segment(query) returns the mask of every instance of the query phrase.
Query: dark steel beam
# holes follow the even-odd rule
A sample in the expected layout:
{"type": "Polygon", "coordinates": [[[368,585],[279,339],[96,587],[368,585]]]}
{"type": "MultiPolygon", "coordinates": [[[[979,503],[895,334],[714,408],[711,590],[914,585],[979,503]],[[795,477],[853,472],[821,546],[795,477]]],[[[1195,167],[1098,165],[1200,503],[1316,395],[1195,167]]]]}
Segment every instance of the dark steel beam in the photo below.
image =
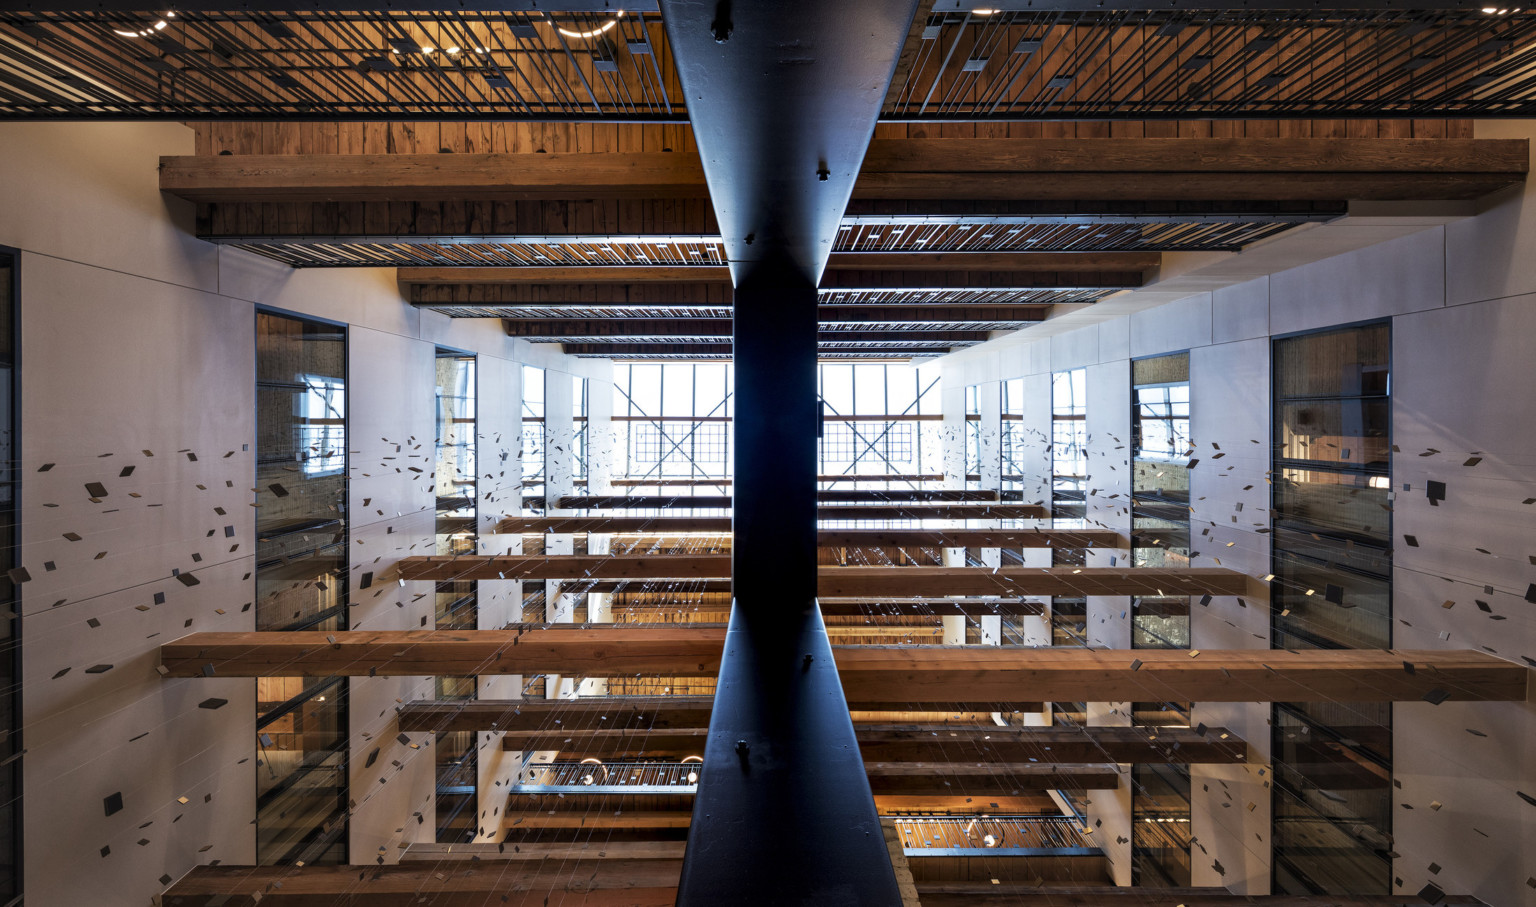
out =
{"type": "Polygon", "coordinates": [[[817,599],[817,289],[917,4],[915,0],[732,4],[731,0],[661,0],[663,16],[731,268],[734,287],[735,443],[733,602],[677,901],[678,907],[803,904],[896,907],[901,900],[817,599]]]}

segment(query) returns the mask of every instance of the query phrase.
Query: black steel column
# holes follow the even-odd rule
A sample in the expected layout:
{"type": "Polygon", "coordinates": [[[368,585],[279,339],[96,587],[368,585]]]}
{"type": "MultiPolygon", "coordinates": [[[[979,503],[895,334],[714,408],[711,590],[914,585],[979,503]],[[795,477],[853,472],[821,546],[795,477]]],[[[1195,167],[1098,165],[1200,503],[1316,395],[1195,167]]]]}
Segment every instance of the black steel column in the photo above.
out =
{"type": "Polygon", "coordinates": [[[803,0],[662,0],[661,4],[734,281],[735,441],[733,576],[734,599],[678,896],[679,907],[830,905],[900,906],[900,897],[821,615],[816,605],[816,399],[817,283],[825,265],[914,12],[915,0],[846,0],[830,3],[803,0]]]}

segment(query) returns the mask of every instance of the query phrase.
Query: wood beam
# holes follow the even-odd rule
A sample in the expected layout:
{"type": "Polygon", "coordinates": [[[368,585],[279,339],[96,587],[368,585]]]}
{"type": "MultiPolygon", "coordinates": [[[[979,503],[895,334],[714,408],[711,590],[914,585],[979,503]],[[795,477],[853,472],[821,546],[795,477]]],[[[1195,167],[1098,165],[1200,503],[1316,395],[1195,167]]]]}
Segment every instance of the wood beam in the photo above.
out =
{"type": "MultiPolygon", "coordinates": [[[[567,337],[569,342],[592,346],[607,344],[628,344],[652,338],[673,343],[713,343],[731,337],[731,322],[727,319],[642,319],[605,318],[572,320],[520,320],[503,318],[503,327],[508,336],[555,342],[567,337]]],[[[991,338],[991,329],[965,329],[895,328],[883,327],[869,330],[822,330],[817,333],[818,343],[915,343],[931,344],[978,343],[991,338]]]]}
{"type": "Polygon", "coordinates": [[[1286,651],[1254,650],[1100,650],[1051,648],[1020,650],[988,646],[932,648],[843,647],[836,654],[849,701],[882,702],[882,694],[906,704],[918,702],[1004,702],[1028,689],[1030,698],[1052,701],[1165,701],[1230,702],[1415,701],[1426,699],[1522,701],[1526,694],[1526,670],[1519,665],[1477,651],[1349,650],[1286,651]]]}
{"type": "MultiPolygon", "coordinates": [[[[945,708],[1024,701],[1135,701],[1186,700],[1207,702],[1464,700],[1469,701],[1524,701],[1528,676],[1524,667],[1477,651],[1351,650],[1270,651],[1266,650],[1094,650],[1071,648],[843,646],[834,651],[847,699],[861,708],[906,708],[915,703],[945,703],[945,708]]],[[[322,631],[195,633],[160,647],[164,676],[389,676],[553,673],[596,677],[641,674],[708,677],[717,671],[724,632],[684,627],[661,629],[612,626],[601,629],[510,631],[322,631]]]]}
{"type": "Polygon", "coordinates": [[[431,863],[465,861],[529,862],[579,860],[682,860],[685,850],[685,841],[652,841],[591,840],[572,842],[520,842],[514,847],[493,843],[446,844],[423,842],[409,844],[400,854],[401,863],[424,862],[431,863]]]}
{"type": "Polygon", "coordinates": [[[264,907],[324,907],[350,901],[375,907],[415,907],[427,901],[435,907],[483,907],[488,904],[528,907],[550,903],[579,903],[585,907],[672,907],[681,859],[577,859],[521,862],[512,874],[506,865],[456,864],[448,870],[418,862],[364,867],[344,865],[269,866],[198,866],[162,894],[163,903],[192,907],[252,907],[259,902],[264,907]]]}
{"type": "MultiPolygon", "coordinates": [[[[1247,760],[1247,744],[1224,728],[1211,729],[1102,727],[857,727],[856,734],[865,763],[922,763],[959,762],[982,764],[1034,763],[1044,765],[1091,763],[1241,763],[1247,760]]],[[[555,751],[571,758],[586,757],[701,755],[709,730],[702,728],[649,731],[624,729],[512,731],[502,735],[504,751],[555,751]]]]}
{"type": "Polygon", "coordinates": [[[712,578],[729,578],[731,563],[730,555],[583,555],[491,556],[468,555],[459,557],[422,556],[402,559],[398,565],[400,579],[432,581],[487,579],[547,580],[597,578],[609,579],[660,578],[685,579],[712,578]]]}
{"type": "Polygon", "coordinates": [[[873,790],[877,793],[936,793],[949,792],[964,796],[1062,789],[1077,790],[1112,790],[1118,787],[1120,775],[1114,764],[1077,764],[1046,762],[866,762],[866,769],[873,790]]]}
{"type": "Polygon", "coordinates": [[[196,202],[365,201],[430,201],[468,199],[492,201],[587,198],[708,198],[708,192],[698,154],[675,152],[630,153],[428,154],[163,156],[160,162],[160,190],[196,202]]]}
{"type": "MultiPolygon", "coordinates": [[[[895,504],[850,504],[842,506],[821,506],[818,511],[818,519],[1043,519],[1049,517],[1049,511],[1041,505],[1008,503],[911,502],[895,504]]],[[[557,499],[555,509],[582,510],[620,510],[627,509],[664,510],[723,509],[732,507],[733,498],[729,495],[567,495],[557,499]]]]}
{"type": "Polygon", "coordinates": [[[502,533],[652,533],[666,535],[700,532],[718,534],[730,532],[732,521],[729,517],[583,517],[544,517],[538,518],[508,517],[498,524],[496,531],[502,533]]]}
{"type": "MultiPolygon", "coordinates": [[[[993,547],[1001,548],[1078,547],[1124,547],[1126,538],[1113,530],[994,529],[823,529],[818,532],[818,544],[824,547],[993,547]]],[[[668,535],[702,532],[730,536],[730,518],[700,517],[566,517],[535,518],[507,517],[495,529],[501,533],[582,533],[668,535]]]]}
{"type": "MultiPolygon", "coordinates": [[[[853,195],[861,199],[1202,200],[1471,199],[1520,181],[1529,167],[1525,140],[1244,138],[1238,139],[1041,139],[878,139],[870,143],[853,195]]],[[[521,200],[558,199],[705,198],[708,193],[696,153],[619,153],[169,156],[160,159],[161,190],[197,202],[521,200]]]]}
{"type": "MultiPolygon", "coordinates": [[[[995,884],[986,880],[978,882],[918,882],[915,887],[923,907],[1102,907],[1122,904],[1126,907],[1139,907],[1185,905],[1189,907],[1421,907],[1427,902],[1415,894],[1338,896],[1258,895],[1238,895],[1221,888],[1160,888],[1155,890],[1142,887],[1053,886],[1029,882],[995,884]]],[[[1483,902],[1472,896],[1448,896],[1436,903],[1445,907],[1484,907],[1483,902]]]]}
{"type": "MultiPolygon", "coordinates": [[[[1223,568],[1148,568],[904,567],[825,566],[818,569],[818,595],[830,598],[912,597],[960,595],[1005,596],[1094,595],[1241,595],[1248,591],[1248,576],[1223,568]]],[[[732,556],[727,554],[698,555],[568,555],[546,556],[496,555],[412,556],[398,561],[398,572],[401,579],[420,581],[608,579],[725,579],[731,576],[732,556]]]]}
{"type": "MultiPolygon", "coordinates": [[[[821,288],[881,286],[953,288],[958,285],[947,274],[973,272],[992,274],[984,285],[1007,287],[1119,287],[1140,285],[1140,279],[1126,277],[1158,267],[1162,255],[1154,252],[1077,252],[939,253],[905,252],[875,253],[833,252],[821,288]]],[[[727,267],[714,265],[635,265],[545,266],[526,265],[507,267],[430,267],[397,269],[399,282],[406,285],[450,285],[524,283],[618,284],[716,282],[728,279],[727,267]]]]}
{"type": "MultiPolygon", "coordinates": [[[[713,705],[712,697],[663,697],[582,697],[571,700],[470,700],[452,701],[418,700],[405,703],[397,709],[397,720],[400,731],[442,733],[500,731],[547,731],[553,727],[580,729],[628,728],[632,730],[707,729],[713,705]]],[[[948,712],[932,713],[934,720],[955,726],[976,725],[993,727],[992,712],[948,712]]],[[[890,716],[920,714],[908,711],[878,712],[855,710],[852,715],[857,724],[899,723],[890,716]]],[[[1042,703],[1019,704],[1017,711],[1040,711],[1042,703]]]]}
{"type": "MultiPolygon", "coordinates": [[[[508,336],[528,338],[593,338],[585,342],[605,342],[600,338],[662,338],[685,337],[718,338],[732,336],[731,318],[631,318],[606,316],[599,318],[502,318],[503,328],[508,336]]],[[[892,340],[918,342],[977,341],[988,339],[991,328],[958,330],[932,327],[937,324],[959,323],[966,320],[957,316],[927,321],[887,309],[884,324],[913,324],[921,327],[899,328],[884,327],[871,330],[822,330],[817,334],[820,340],[835,342],[875,342],[892,340]]],[[[972,323],[1018,325],[1042,320],[1012,322],[1001,319],[982,318],[972,323]]]]}

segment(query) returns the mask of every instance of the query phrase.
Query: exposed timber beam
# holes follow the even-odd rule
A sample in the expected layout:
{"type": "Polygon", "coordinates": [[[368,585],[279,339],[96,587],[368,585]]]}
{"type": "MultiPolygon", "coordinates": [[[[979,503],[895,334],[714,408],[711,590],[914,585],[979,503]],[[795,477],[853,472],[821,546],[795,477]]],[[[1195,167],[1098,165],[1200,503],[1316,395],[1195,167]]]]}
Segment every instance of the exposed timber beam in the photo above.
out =
{"type": "MultiPolygon", "coordinates": [[[[536,342],[564,342],[595,346],[610,344],[624,345],[652,340],[674,343],[698,342],[703,343],[720,343],[731,336],[730,321],[719,319],[646,319],[636,325],[632,319],[615,318],[572,321],[521,320],[503,319],[504,329],[509,336],[528,338],[536,342]]],[[[1011,326],[951,329],[927,325],[908,327],[885,326],[866,330],[820,330],[817,335],[818,342],[826,344],[907,344],[938,345],[982,342],[990,338],[992,330],[1010,330],[1011,326]]]]}
{"type": "MultiPolygon", "coordinates": [[[[957,286],[1115,288],[1140,286],[1140,273],[1160,266],[1161,253],[1152,252],[866,253],[833,253],[820,285],[821,289],[883,287],[952,289],[957,286]],[[965,274],[987,274],[986,279],[963,284],[949,276],[965,274]]],[[[523,283],[619,284],[720,282],[729,276],[726,267],[717,265],[582,265],[560,266],[524,265],[507,267],[398,267],[398,282],[408,285],[457,285],[523,283]]]]}
{"type": "MultiPolygon", "coordinates": [[[[898,504],[864,504],[852,503],[830,507],[824,500],[818,510],[818,519],[1044,519],[1050,514],[1043,506],[1005,503],[927,502],[918,501],[898,504]]],[[[731,508],[735,498],[729,495],[567,495],[559,498],[554,506],[558,509],[579,509],[628,510],[647,509],[682,510],[731,508]]]]}
{"type": "Polygon", "coordinates": [[[699,533],[730,534],[732,520],[728,517],[629,517],[581,516],[577,517],[550,517],[538,518],[508,517],[498,524],[496,531],[503,533],[635,533],[639,532],[662,535],[685,533],[699,533]]]}
{"type": "MultiPolygon", "coordinates": [[[[1124,547],[1126,538],[1114,530],[1002,529],[947,529],[823,529],[818,531],[818,544],[823,547],[993,547],[1002,548],[1069,547],[1124,547]]],[[[705,532],[729,536],[729,518],[699,517],[551,517],[541,518],[507,517],[494,530],[501,533],[584,533],[666,535],[705,532]]]]}
{"type": "MultiPolygon", "coordinates": [[[[1223,728],[1208,728],[1202,733],[1189,728],[1064,727],[1024,727],[860,726],[855,728],[860,751],[865,763],[965,763],[977,766],[1031,762],[1042,766],[1087,763],[1241,763],[1247,760],[1247,744],[1223,728]]],[[[501,740],[504,751],[556,751],[570,757],[659,756],[698,755],[708,735],[707,728],[654,730],[556,730],[506,732],[501,740]]]]}
{"type": "MultiPolygon", "coordinates": [[[[838,304],[818,306],[818,317],[820,325],[893,323],[944,324],[961,322],[984,323],[1033,323],[1045,320],[1051,309],[1050,305],[980,304],[929,305],[909,304],[890,305],[838,304]]],[[[713,337],[723,327],[725,336],[729,335],[730,320],[728,316],[660,318],[653,316],[635,317],[619,314],[604,315],[599,324],[621,328],[628,333],[642,335],[657,322],[690,325],[691,331],[674,330],[669,333],[694,333],[713,337]]],[[[600,333],[582,326],[591,324],[595,320],[584,315],[578,318],[542,314],[537,317],[504,316],[507,332],[513,336],[561,336],[569,334],[600,333]]],[[[650,310],[670,308],[666,303],[648,303],[643,306],[650,310]]],[[[580,308],[610,310],[605,304],[591,304],[580,308]]],[[[724,303],[720,311],[729,312],[729,303],[724,303]]],[[[431,303],[416,302],[419,307],[431,307],[431,303]]]]}
{"type": "MultiPolygon", "coordinates": [[[[1239,595],[1248,593],[1248,576],[1225,568],[1084,568],[877,566],[822,566],[818,568],[817,595],[829,598],[908,597],[959,595],[1038,596],[1066,595],[1239,595]]],[[[410,581],[644,579],[719,579],[731,576],[732,554],[674,555],[494,555],[414,556],[399,560],[398,577],[410,581]]]]}
{"type": "MultiPolygon", "coordinates": [[[[1206,200],[1226,201],[1462,199],[1473,198],[1521,181],[1529,166],[1525,140],[1244,138],[1234,139],[979,139],[909,138],[872,141],[853,191],[859,199],[1206,200]]],[[[380,201],[703,198],[709,195],[697,153],[633,153],[288,155],[162,156],[159,183],[163,191],[197,202],[380,201]]]]}
{"type": "Polygon", "coordinates": [[[866,762],[866,770],[875,793],[941,793],[947,791],[963,796],[1060,789],[1079,790],[1111,790],[1118,787],[1120,776],[1114,764],[1038,762],[866,762]]]}
{"type": "MultiPolygon", "coordinates": [[[[1271,651],[1267,650],[1149,650],[1027,649],[1027,659],[1015,647],[886,647],[842,646],[834,651],[847,700],[862,707],[901,708],[920,702],[997,704],[1011,701],[1137,701],[1186,700],[1212,702],[1416,701],[1422,698],[1477,701],[1524,701],[1528,672],[1521,666],[1478,651],[1354,650],[1271,651]]],[[[616,676],[638,674],[710,676],[718,670],[723,634],[717,629],[611,627],[602,629],[511,631],[302,631],[193,634],[160,647],[167,677],[236,676],[388,676],[555,673],[570,676],[616,676]]]]}
{"type": "MultiPolygon", "coordinates": [[[[571,319],[559,318],[502,318],[505,333],[512,337],[555,339],[568,338],[593,343],[605,342],[604,338],[669,338],[680,337],[725,338],[731,336],[731,318],[633,318],[611,317],[571,319]]],[[[923,319],[887,310],[888,319],[883,324],[900,326],[861,330],[820,330],[818,339],[833,342],[878,342],[887,341],[922,342],[979,341],[989,339],[991,330],[1011,329],[1041,320],[1012,322],[994,318],[972,319],[973,323],[998,325],[991,328],[949,329],[945,325],[967,321],[959,317],[923,319]]]]}
{"type": "Polygon", "coordinates": [[[457,864],[447,871],[417,862],[372,866],[362,870],[349,865],[263,866],[197,866],[162,894],[163,903],[193,907],[269,905],[304,907],[353,901],[375,907],[412,907],[428,902],[437,907],[482,907],[487,904],[533,907],[554,902],[578,902],[587,907],[672,907],[681,860],[651,859],[576,859],[521,863],[512,875],[505,864],[457,864]]]}
{"type": "MultiPolygon", "coordinates": [[[[420,700],[408,702],[396,709],[399,730],[409,733],[423,732],[546,731],[557,726],[574,730],[625,728],[636,730],[707,729],[713,702],[710,697],[581,697],[574,699],[463,700],[455,701],[420,700]]],[[[929,717],[917,720],[911,710],[891,711],[854,710],[854,722],[891,724],[929,719],[957,726],[976,725],[994,727],[992,713],[947,712],[921,713],[929,717]]],[[[1042,703],[1020,703],[1013,712],[1039,712],[1042,703]]]]}
{"type": "MultiPolygon", "coordinates": [[[[1034,882],[998,883],[983,882],[917,882],[916,891],[923,907],[1115,907],[1147,907],[1151,904],[1192,907],[1422,907],[1427,901],[1416,894],[1328,896],[1233,894],[1222,888],[1161,888],[1153,890],[1143,887],[1061,887],[1034,882]]],[[[1472,896],[1446,896],[1435,903],[1447,907],[1483,907],[1484,902],[1472,896]]]]}
{"type": "Polygon", "coordinates": [[[441,844],[433,842],[410,843],[400,854],[401,863],[473,861],[523,862],[528,861],[558,861],[596,859],[621,860],[682,860],[685,847],[685,841],[653,841],[590,840],[571,842],[521,842],[512,848],[499,843],[441,844]]]}
{"type": "MultiPolygon", "coordinates": [[[[734,359],[733,345],[729,343],[687,342],[642,342],[604,343],[566,342],[561,345],[562,352],[568,355],[624,360],[670,359],[691,360],[714,359],[734,359]]],[[[915,343],[901,344],[889,341],[881,343],[834,343],[823,340],[820,344],[818,357],[822,362],[855,359],[873,359],[885,361],[902,361],[917,357],[935,357],[954,351],[955,347],[972,345],[975,341],[935,343],[915,343]]]]}

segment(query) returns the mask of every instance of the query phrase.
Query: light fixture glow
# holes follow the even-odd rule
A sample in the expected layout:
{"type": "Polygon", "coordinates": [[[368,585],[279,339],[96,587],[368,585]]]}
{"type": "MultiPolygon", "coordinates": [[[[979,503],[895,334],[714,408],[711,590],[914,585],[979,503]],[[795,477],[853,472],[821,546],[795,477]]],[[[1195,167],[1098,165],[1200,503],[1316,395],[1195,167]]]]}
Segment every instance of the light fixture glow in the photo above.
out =
{"type": "Polygon", "coordinates": [[[983,17],[992,15],[997,11],[994,9],[988,8],[972,9],[972,15],[979,16],[983,16],[983,17]]]}
{"type": "Polygon", "coordinates": [[[422,46],[421,51],[422,55],[429,55],[434,52],[434,48],[430,46],[422,46]]]}
{"type": "Polygon", "coordinates": [[[615,17],[598,28],[584,31],[579,31],[562,28],[557,26],[557,31],[566,37],[587,39],[598,36],[605,33],[618,24],[618,16],[623,16],[623,10],[615,12],[615,17]]]}
{"type": "Polygon", "coordinates": [[[446,52],[451,55],[455,55],[459,53],[461,49],[457,46],[453,46],[446,49],[446,52]]]}

